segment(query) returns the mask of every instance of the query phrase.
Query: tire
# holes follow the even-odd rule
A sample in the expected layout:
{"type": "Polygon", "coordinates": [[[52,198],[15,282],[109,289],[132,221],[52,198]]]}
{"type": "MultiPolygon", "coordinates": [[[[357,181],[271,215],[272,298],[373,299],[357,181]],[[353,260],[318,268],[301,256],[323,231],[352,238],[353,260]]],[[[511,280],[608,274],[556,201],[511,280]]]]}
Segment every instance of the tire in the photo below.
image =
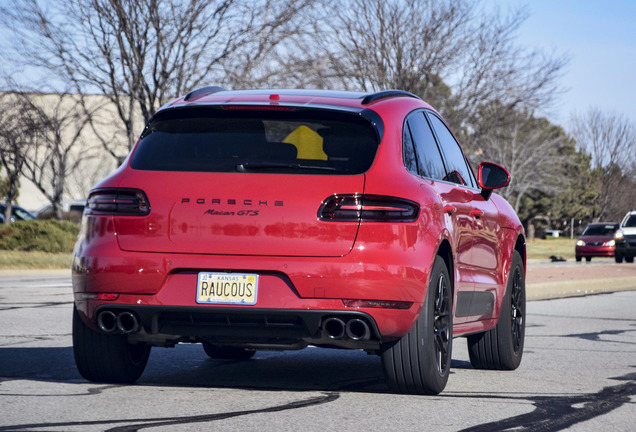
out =
{"type": "Polygon", "coordinates": [[[577,262],[581,262],[582,261],[582,257],[577,255],[576,254],[575,258],[577,262]]]}
{"type": "Polygon", "coordinates": [[[147,363],[151,347],[144,344],[128,344],[126,335],[115,334],[111,335],[95,331],[88,327],[81,319],[74,305],[73,318],[73,348],[75,361],[80,374],[86,379],[94,382],[124,384],[133,383],[141,376],[147,363]]]}
{"type": "Polygon", "coordinates": [[[523,352],[525,334],[526,314],[526,300],[523,261],[520,254],[515,250],[512,262],[510,274],[497,325],[491,330],[481,333],[468,336],[468,347],[471,364],[477,369],[506,370],[514,370],[520,365],[523,352]]]}
{"type": "Polygon", "coordinates": [[[249,359],[254,356],[255,352],[254,350],[249,350],[239,347],[225,347],[214,345],[208,342],[202,342],[203,347],[205,352],[209,357],[213,359],[228,360],[245,360],[249,359]]]}
{"type": "Polygon", "coordinates": [[[451,280],[445,263],[439,255],[435,260],[423,308],[413,328],[398,341],[384,348],[382,355],[382,363],[387,384],[393,391],[412,394],[439,394],[445,387],[449,376],[452,352],[452,291],[451,280]]]}
{"type": "Polygon", "coordinates": [[[591,256],[587,256],[589,257],[586,257],[586,262],[590,262],[592,261],[592,257],[591,256]]]}
{"type": "Polygon", "coordinates": [[[623,256],[621,255],[616,254],[615,257],[615,262],[618,263],[622,263],[623,259],[623,256]]]}
{"type": "Polygon", "coordinates": [[[633,263],[634,261],[634,257],[632,256],[628,257],[625,257],[626,264],[627,263],[633,263]]]}

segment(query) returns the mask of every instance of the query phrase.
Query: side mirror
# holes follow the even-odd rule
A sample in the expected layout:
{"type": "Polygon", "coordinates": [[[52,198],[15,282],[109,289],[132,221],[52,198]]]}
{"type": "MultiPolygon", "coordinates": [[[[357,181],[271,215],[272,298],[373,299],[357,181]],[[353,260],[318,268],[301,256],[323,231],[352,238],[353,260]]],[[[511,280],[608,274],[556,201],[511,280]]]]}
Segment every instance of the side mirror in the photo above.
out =
{"type": "Polygon", "coordinates": [[[493,190],[496,189],[502,188],[508,185],[510,181],[510,174],[506,169],[496,164],[488,162],[484,162],[480,164],[478,171],[478,183],[482,190],[482,196],[487,200],[490,196],[493,190]]]}

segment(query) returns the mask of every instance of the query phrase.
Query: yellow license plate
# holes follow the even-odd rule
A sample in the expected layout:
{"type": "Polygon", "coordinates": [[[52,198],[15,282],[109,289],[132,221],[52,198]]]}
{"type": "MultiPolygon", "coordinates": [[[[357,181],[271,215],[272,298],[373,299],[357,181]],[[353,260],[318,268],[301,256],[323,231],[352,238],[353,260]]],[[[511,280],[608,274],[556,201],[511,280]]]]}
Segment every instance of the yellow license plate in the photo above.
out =
{"type": "Polygon", "coordinates": [[[197,287],[197,303],[208,304],[233,304],[252,305],[256,304],[258,280],[258,275],[254,274],[222,273],[201,272],[198,274],[197,287]]]}

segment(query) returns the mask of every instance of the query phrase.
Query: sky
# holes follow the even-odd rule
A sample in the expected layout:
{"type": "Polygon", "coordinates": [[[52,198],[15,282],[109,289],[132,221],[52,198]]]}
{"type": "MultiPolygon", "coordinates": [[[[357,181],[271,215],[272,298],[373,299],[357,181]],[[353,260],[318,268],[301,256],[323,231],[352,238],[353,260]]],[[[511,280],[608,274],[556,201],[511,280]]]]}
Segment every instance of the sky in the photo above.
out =
{"type": "Polygon", "coordinates": [[[526,6],[530,16],[518,30],[518,43],[529,48],[538,48],[547,53],[554,52],[567,55],[570,60],[560,81],[561,86],[567,90],[549,112],[556,123],[566,128],[573,113],[583,114],[593,107],[625,116],[636,125],[636,0],[492,0],[503,9],[526,6]]]}

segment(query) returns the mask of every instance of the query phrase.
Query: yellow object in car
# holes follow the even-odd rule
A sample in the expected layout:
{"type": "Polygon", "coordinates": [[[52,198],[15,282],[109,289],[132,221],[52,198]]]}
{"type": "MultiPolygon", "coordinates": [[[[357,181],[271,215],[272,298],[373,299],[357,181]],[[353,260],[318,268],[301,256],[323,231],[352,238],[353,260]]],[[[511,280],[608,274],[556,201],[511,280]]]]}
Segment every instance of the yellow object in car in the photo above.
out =
{"type": "Polygon", "coordinates": [[[284,139],[282,142],[294,145],[297,149],[297,159],[324,160],[328,160],[328,156],[323,150],[323,139],[319,134],[308,127],[304,126],[299,126],[284,139]]]}

